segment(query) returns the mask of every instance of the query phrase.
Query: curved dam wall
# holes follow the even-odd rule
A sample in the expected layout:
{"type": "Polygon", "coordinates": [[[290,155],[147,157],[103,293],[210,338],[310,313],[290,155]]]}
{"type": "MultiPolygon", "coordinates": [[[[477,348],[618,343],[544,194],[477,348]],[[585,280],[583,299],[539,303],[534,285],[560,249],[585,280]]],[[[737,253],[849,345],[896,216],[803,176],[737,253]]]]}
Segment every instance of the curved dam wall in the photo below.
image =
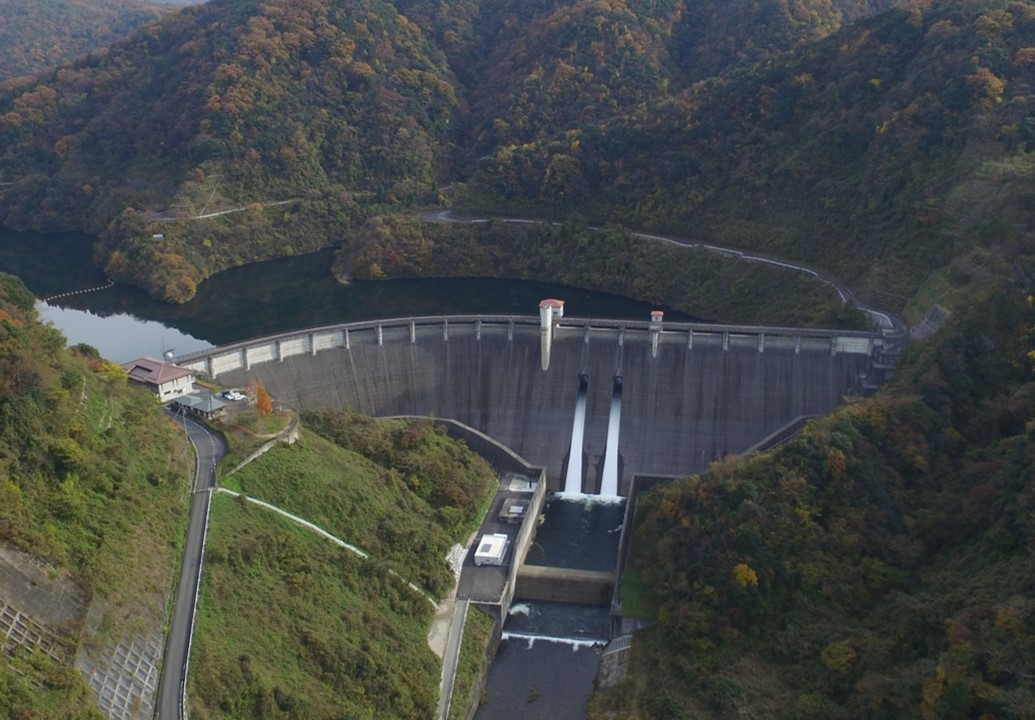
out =
{"type": "Polygon", "coordinates": [[[374,416],[419,415],[454,419],[488,434],[546,472],[550,489],[559,489],[567,462],[580,375],[588,378],[583,458],[585,493],[599,490],[614,377],[623,378],[619,455],[619,494],[626,494],[633,474],[678,475],[699,471],[726,454],[741,452],[800,416],[827,413],[848,395],[860,393],[874,381],[873,359],[880,353],[882,337],[871,333],[664,323],[563,319],[553,324],[552,343],[545,342],[538,318],[483,317],[406,319],[344,325],[270,337],[183,356],[176,361],[231,387],[260,382],[283,403],[299,409],[335,409],[349,406],[374,416]],[[550,347],[548,369],[542,369],[545,347],[550,347]]]}

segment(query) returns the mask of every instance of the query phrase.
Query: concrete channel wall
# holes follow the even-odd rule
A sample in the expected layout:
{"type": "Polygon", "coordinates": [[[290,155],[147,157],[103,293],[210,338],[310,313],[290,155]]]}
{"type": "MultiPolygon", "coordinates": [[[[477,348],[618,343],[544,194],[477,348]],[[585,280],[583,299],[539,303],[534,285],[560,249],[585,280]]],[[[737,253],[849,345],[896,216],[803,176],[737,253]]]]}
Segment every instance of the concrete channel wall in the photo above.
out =
{"type": "Polygon", "coordinates": [[[495,625],[489,645],[486,649],[482,667],[468,698],[454,698],[453,702],[466,703],[468,720],[474,717],[479,707],[478,700],[487,682],[489,671],[502,638],[502,628],[513,600],[516,577],[528,553],[547,494],[547,486],[544,468],[531,466],[513,451],[480,432],[457,421],[443,421],[451,438],[464,440],[472,450],[484,456],[501,476],[511,474],[524,476],[537,483],[511,550],[507,581],[498,604],[477,605],[495,618],[495,625]]]}
{"type": "Polygon", "coordinates": [[[449,419],[437,420],[443,424],[449,437],[454,440],[461,440],[474,452],[486,459],[496,472],[502,476],[511,473],[523,475],[532,480],[543,480],[544,468],[532,466],[509,448],[501,444],[492,438],[477,430],[457,421],[449,419]]]}
{"type": "Polygon", "coordinates": [[[235,386],[259,381],[284,404],[299,409],[331,409],[350,406],[370,415],[419,415],[453,419],[501,442],[531,464],[544,467],[551,490],[559,489],[561,469],[566,461],[580,374],[588,378],[585,447],[588,469],[583,491],[595,493],[599,489],[614,376],[623,376],[620,494],[627,494],[632,474],[675,475],[698,471],[728,453],[741,452],[799,416],[828,413],[849,395],[863,392],[876,378],[873,358],[881,349],[882,337],[874,333],[665,323],[659,331],[648,322],[563,319],[555,325],[549,368],[542,370],[539,318],[487,316],[478,318],[408,318],[321,328],[256,340],[179,357],[176,362],[235,386]]]}
{"type": "Polygon", "coordinates": [[[530,546],[534,538],[535,530],[538,525],[538,519],[542,511],[546,496],[547,486],[545,479],[545,471],[543,471],[520,529],[514,543],[513,553],[510,565],[506,587],[501,603],[501,618],[505,618],[509,612],[514,597],[518,574],[524,564],[530,546]]]}
{"type": "Polygon", "coordinates": [[[525,565],[518,569],[515,582],[514,596],[524,600],[569,603],[607,607],[611,604],[614,581],[614,574],[610,572],[525,565]]]}

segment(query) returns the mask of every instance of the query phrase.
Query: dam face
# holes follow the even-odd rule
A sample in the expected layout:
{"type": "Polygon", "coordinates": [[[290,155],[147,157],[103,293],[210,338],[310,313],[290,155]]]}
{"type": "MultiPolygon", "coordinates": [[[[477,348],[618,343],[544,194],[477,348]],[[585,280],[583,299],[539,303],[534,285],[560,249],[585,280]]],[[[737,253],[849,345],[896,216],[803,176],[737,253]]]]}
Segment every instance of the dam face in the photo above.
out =
{"type": "Polygon", "coordinates": [[[546,467],[549,488],[562,490],[580,377],[587,377],[584,457],[570,459],[585,466],[583,492],[599,492],[615,376],[622,378],[618,490],[624,496],[634,474],[681,475],[699,471],[726,454],[744,451],[797,418],[829,412],[849,395],[861,393],[868,375],[872,381],[874,356],[881,337],[871,334],[667,324],[663,330],[632,322],[566,320],[554,326],[548,369],[543,370],[540,326],[531,318],[483,320],[442,318],[378,322],[306,331],[178,357],[177,363],[210,375],[229,387],[259,382],[284,405],[304,410],[352,408],[374,416],[417,415],[454,419],[478,429],[513,449],[530,463],[546,467]]]}

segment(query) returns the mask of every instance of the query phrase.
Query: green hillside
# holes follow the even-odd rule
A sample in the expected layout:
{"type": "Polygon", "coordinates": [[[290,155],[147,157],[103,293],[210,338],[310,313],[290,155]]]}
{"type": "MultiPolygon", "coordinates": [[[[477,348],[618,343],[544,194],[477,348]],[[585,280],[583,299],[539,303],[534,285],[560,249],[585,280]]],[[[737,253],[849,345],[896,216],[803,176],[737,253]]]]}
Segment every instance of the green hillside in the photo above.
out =
{"type": "Polygon", "coordinates": [[[189,690],[192,717],[335,718],[431,718],[436,705],[441,667],[426,641],[434,604],[453,581],[444,560],[450,546],[473,531],[496,487],[495,475],[485,461],[449,439],[429,421],[373,420],[351,412],[307,415],[302,422],[328,437],[305,431],[297,444],[271,450],[228,479],[247,493],[298,515],[371,555],[365,560],[268,510],[224,496],[215,496],[193,653],[189,690]]]}
{"type": "Polygon", "coordinates": [[[675,308],[696,317],[719,318],[731,322],[830,327],[866,328],[866,316],[843,302],[834,288],[807,274],[733,258],[704,249],[692,250],[640,239],[616,225],[594,232],[577,213],[558,225],[496,222],[464,224],[427,222],[410,215],[372,218],[339,253],[333,269],[339,276],[358,280],[422,276],[443,277],[500,277],[544,281],[616,294],[675,308]]]}
{"type": "Polygon", "coordinates": [[[696,239],[767,251],[813,263],[844,278],[874,300],[893,310],[900,310],[927,274],[979,249],[1010,252],[1031,239],[1031,161],[1027,152],[1035,138],[1035,12],[1030,3],[936,3],[914,10],[896,10],[862,20],[829,37],[762,64],[741,67],[672,96],[663,103],[631,109],[623,117],[531,142],[503,147],[480,161],[463,203],[500,212],[548,212],[560,218],[575,209],[592,218],[603,217],[634,227],[661,230],[696,239]]]}
{"type": "MultiPolygon", "coordinates": [[[[643,498],[626,598],[655,621],[634,643],[628,678],[592,699],[590,718],[1031,718],[1035,700],[1035,568],[1032,564],[1035,434],[1035,4],[1017,0],[934,0],[891,9],[884,2],[620,2],[354,0],[213,0],[171,16],[60,71],[0,87],[0,222],[20,227],[85,229],[99,236],[95,259],[112,275],[174,302],[187,299],[206,276],[233,265],[336,245],[340,275],[367,278],[435,273],[542,277],[654,299],[722,319],[742,318],[757,304],[771,321],[852,324],[816,286],[775,287],[786,280],[761,272],[736,275],[725,258],[645,251],[623,228],[653,230],[802,260],[845,279],[863,298],[915,320],[935,302],[949,307],[953,317],[939,335],[911,347],[893,384],[808,425],[801,437],[770,454],[728,460],[643,498]],[[462,209],[563,220],[560,227],[452,229],[415,220],[415,208],[444,201],[462,209]]],[[[386,565],[436,595],[446,586],[443,549],[468,526],[482,496],[473,462],[434,433],[347,416],[310,416],[304,423],[322,435],[270,453],[238,477],[242,489],[308,517],[379,558],[361,564],[248,507],[219,499],[193,687],[201,716],[288,716],[328,704],[344,678],[360,677],[362,694],[349,712],[373,717],[380,701],[401,717],[428,710],[433,666],[419,637],[423,604],[400,591],[386,565]],[[270,606],[290,617],[271,638],[252,637],[270,606]],[[375,646],[339,627],[376,627],[388,643],[375,646]],[[367,597],[356,581],[366,572],[377,592],[367,597]]],[[[122,606],[167,581],[184,500],[173,481],[175,437],[149,401],[125,388],[120,372],[38,324],[25,288],[0,276],[0,539],[37,554],[91,594],[122,606]],[[135,533],[155,545],[139,553],[135,533]]],[[[0,660],[2,711],[89,717],[77,673],[17,656],[0,660]],[[40,678],[56,691],[36,698],[26,677],[40,678]]]]}
{"type": "Polygon", "coordinates": [[[51,69],[91,52],[105,48],[142,25],[155,20],[168,11],[157,4],[140,0],[33,0],[0,0],[0,76],[1,82],[51,69]]]}
{"type": "Polygon", "coordinates": [[[455,74],[462,79],[472,111],[472,126],[466,143],[474,159],[506,148],[563,134],[570,141],[572,132],[625,115],[638,108],[649,109],[696,83],[740,65],[772,59],[803,42],[823,37],[855,17],[893,5],[885,0],[866,3],[768,0],[755,3],[645,1],[641,0],[583,0],[579,2],[526,2],[478,3],[473,18],[467,4],[457,4],[458,11],[419,2],[397,4],[440,39],[455,74]],[[473,42],[461,39],[473,35],[473,42]]]}
{"type": "Polygon", "coordinates": [[[17,645],[11,653],[0,653],[0,714],[4,717],[42,717],[93,718],[99,715],[83,679],[70,662],[82,645],[95,647],[163,625],[164,599],[170,591],[179,556],[193,458],[180,433],[164,417],[153,396],[141,387],[128,387],[126,373],[88,348],[66,348],[62,335],[37,319],[33,296],[15,277],[0,273],[0,545],[30,554],[51,580],[69,581],[85,604],[95,603],[100,624],[85,626],[82,615],[68,626],[47,628],[57,637],[69,662],[56,662],[41,652],[17,645]]]}
{"type": "Polygon", "coordinates": [[[155,296],[182,302],[207,275],[233,265],[310,250],[339,242],[367,218],[446,198],[471,208],[566,217],[574,209],[598,223],[610,221],[762,249],[815,262],[860,283],[877,301],[900,306],[917,286],[919,265],[944,266],[969,209],[956,203],[963,182],[980,177],[981,161],[1008,160],[1029,141],[1030,5],[1002,0],[965,3],[950,0],[874,15],[884,2],[766,2],[739,9],[716,3],[459,3],[219,0],[186,9],[75,66],[0,93],[0,220],[15,227],[84,229],[101,237],[95,258],[115,278],[143,285],[155,296]]]}
{"type": "Polygon", "coordinates": [[[452,581],[443,560],[450,546],[479,524],[489,488],[494,489],[494,475],[485,461],[462,445],[450,442],[444,431],[428,422],[373,419],[345,409],[332,413],[304,413],[302,424],[319,435],[296,447],[282,448],[245,467],[231,478],[232,485],[243,492],[305,517],[324,529],[365,549],[435,596],[444,593],[452,581]]]}

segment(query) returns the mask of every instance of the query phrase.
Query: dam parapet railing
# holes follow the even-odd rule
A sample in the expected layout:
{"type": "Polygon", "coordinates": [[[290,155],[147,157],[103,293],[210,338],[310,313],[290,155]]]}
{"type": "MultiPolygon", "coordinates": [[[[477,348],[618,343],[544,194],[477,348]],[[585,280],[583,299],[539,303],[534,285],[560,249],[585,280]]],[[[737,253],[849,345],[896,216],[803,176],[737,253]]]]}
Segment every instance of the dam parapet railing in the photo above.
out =
{"type": "MultiPolygon", "coordinates": [[[[540,332],[539,316],[487,315],[449,315],[393,318],[329,325],[270,335],[186,354],[174,358],[175,363],[215,379],[221,373],[240,369],[249,370],[253,365],[334,349],[350,349],[353,344],[381,346],[386,342],[424,342],[435,336],[448,343],[451,335],[480,338],[485,331],[497,336],[504,331],[512,342],[515,333],[540,332]]],[[[760,353],[776,338],[786,348],[790,342],[797,353],[805,342],[812,346],[827,341],[831,354],[842,353],[865,354],[876,358],[886,356],[885,333],[871,331],[666,321],[662,322],[589,318],[574,318],[569,316],[554,320],[553,332],[557,336],[581,333],[588,343],[592,331],[612,331],[620,345],[629,337],[648,339],[662,336],[667,344],[682,342],[691,351],[696,342],[712,345],[720,343],[725,351],[732,341],[740,346],[746,338],[760,353]]]]}

